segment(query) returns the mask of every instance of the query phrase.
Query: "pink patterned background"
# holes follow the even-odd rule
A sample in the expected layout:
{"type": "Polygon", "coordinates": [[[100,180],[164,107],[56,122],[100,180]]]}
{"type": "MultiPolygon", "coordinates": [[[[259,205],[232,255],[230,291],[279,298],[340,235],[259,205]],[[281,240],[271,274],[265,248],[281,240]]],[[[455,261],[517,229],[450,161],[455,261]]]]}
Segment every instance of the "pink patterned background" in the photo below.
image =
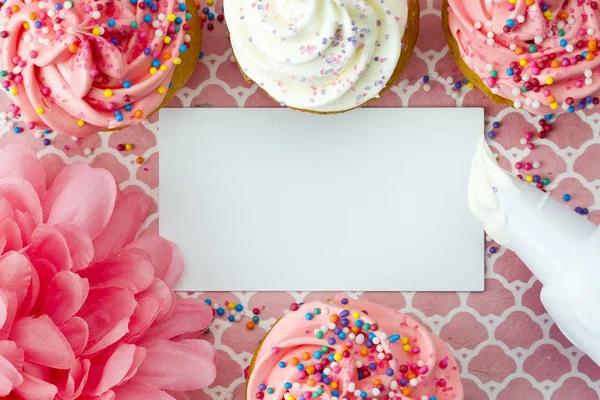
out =
{"type": "MultiPolygon", "coordinates": [[[[541,285],[511,251],[501,248],[497,253],[486,257],[486,290],[482,293],[347,293],[351,297],[378,302],[411,315],[449,343],[461,366],[468,400],[499,399],[595,400],[600,398],[600,368],[568,342],[548,316],[539,300],[541,285]]],[[[600,113],[588,110],[558,117],[547,139],[535,141],[536,149],[531,151],[519,142],[525,131],[537,132],[538,120],[525,112],[494,105],[478,90],[465,87],[455,93],[446,78],[463,79],[448,51],[441,27],[441,0],[421,0],[421,31],[412,60],[401,81],[373,106],[383,107],[486,107],[487,132],[495,121],[502,122],[492,146],[501,156],[501,165],[517,174],[513,167],[516,161],[540,161],[541,167],[535,173],[552,180],[548,188],[558,200],[566,193],[573,195],[569,206],[589,207],[591,220],[600,224],[600,113]],[[435,76],[436,71],[440,76],[430,81],[430,92],[423,89],[423,75],[435,76]]],[[[37,150],[42,161],[52,172],[47,178],[51,182],[65,164],[81,161],[111,170],[124,192],[141,191],[152,200],[151,214],[141,230],[158,231],[158,118],[153,116],[147,125],[111,133],[103,133],[78,141],[52,134],[52,144],[46,148],[32,133],[13,134],[12,129],[0,126],[0,147],[16,142],[27,143],[37,150]],[[117,151],[117,145],[128,143],[135,145],[132,151],[117,151]],[[140,166],[134,160],[141,156],[145,161],[140,166]],[[91,155],[84,155],[91,148],[91,155]]],[[[329,293],[244,293],[197,293],[188,295],[209,298],[222,305],[227,301],[243,304],[246,309],[260,308],[261,321],[256,329],[249,331],[244,324],[251,319],[245,315],[241,322],[231,323],[222,318],[217,319],[206,336],[219,350],[219,374],[213,386],[204,392],[191,393],[192,399],[244,399],[243,369],[248,365],[256,346],[274,321],[281,316],[290,303],[330,297],[329,293]]],[[[225,25],[214,20],[214,31],[205,30],[203,56],[187,86],[172,103],[173,107],[276,107],[262,91],[244,81],[233,59],[225,25]]],[[[210,11],[221,13],[221,0],[210,11]]],[[[8,101],[2,96],[0,104],[4,109],[8,101]]]]}

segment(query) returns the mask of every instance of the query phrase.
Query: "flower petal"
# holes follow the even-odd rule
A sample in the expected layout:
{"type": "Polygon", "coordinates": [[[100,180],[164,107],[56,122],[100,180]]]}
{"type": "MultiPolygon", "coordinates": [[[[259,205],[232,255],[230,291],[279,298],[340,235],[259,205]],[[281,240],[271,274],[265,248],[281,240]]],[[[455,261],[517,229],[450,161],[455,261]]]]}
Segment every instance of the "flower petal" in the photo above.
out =
{"type": "Polygon", "coordinates": [[[120,344],[108,358],[103,355],[93,360],[90,372],[90,377],[84,393],[88,395],[98,396],[122,384],[127,377],[134,375],[145,356],[145,349],[139,348],[132,344],[120,344]]]}
{"type": "Polygon", "coordinates": [[[44,194],[42,200],[42,206],[44,218],[44,221],[47,221],[51,210],[57,198],[74,179],[82,173],[91,169],[89,166],[80,162],[77,162],[64,167],[54,180],[51,186],[44,194]]]}
{"type": "Polygon", "coordinates": [[[136,298],[137,305],[130,319],[127,333],[123,338],[123,342],[136,343],[142,335],[144,335],[156,319],[165,300],[149,295],[146,290],[136,298]]]}
{"type": "Polygon", "coordinates": [[[150,259],[145,251],[138,249],[129,248],[131,249],[124,249],[119,253],[111,253],[104,259],[91,265],[91,266],[80,272],[80,277],[88,279],[91,288],[98,288],[111,287],[130,290],[134,293],[138,293],[144,290],[150,286],[154,279],[154,270],[150,259]]]}
{"type": "Polygon", "coordinates": [[[29,214],[33,220],[35,226],[39,225],[42,221],[42,209],[38,195],[32,185],[26,180],[20,177],[9,176],[9,177],[0,178],[0,198],[4,198],[8,200],[13,210],[17,210],[29,214]]]}
{"type": "Polygon", "coordinates": [[[21,374],[10,361],[0,355],[0,396],[6,396],[15,388],[19,386],[23,382],[23,378],[21,374]]]}
{"type": "Polygon", "coordinates": [[[41,308],[42,303],[46,296],[46,292],[50,282],[57,273],[56,269],[52,263],[45,259],[32,259],[32,275],[29,293],[22,306],[20,312],[20,316],[26,316],[36,312],[41,308]]]}
{"type": "Polygon", "coordinates": [[[43,315],[37,318],[26,318],[15,321],[10,337],[20,348],[24,350],[26,360],[44,366],[57,369],[69,369],[75,360],[75,356],[67,340],[58,328],[47,315],[43,315]]]}
{"type": "Polygon", "coordinates": [[[155,272],[156,277],[163,280],[169,287],[173,288],[179,279],[183,270],[184,265],[178,249],[174,244],[159,236],[155,235],[147,235],[139,238],[128,246],[145,250],[151,257],[155,272]]]}
{"type": "Polygon", "coordinates": [[[81,228],[93,240],[104,228],[109,220],[114,208],[117,191],[115,180],[107,170],[101,169],[90,169],[76,176],[64,189],[55,200],[48,218],[48,225],[65,224],[72,224],[81,228]]]}
{"type": "Polygon", "coordinates": [[[170,317],[161,323],[150,328],[139,343],[146,343],[155,340],[184,339],[197,337],[200,333],[204,332],[213,320],[213,314],[211,309],[202,301],[198,299],[186,298],[186,299],[178,297],[173,313],[170,317]]]}
{"type": "Polygon", "coordinates": [[[8,299],[1,290],[0,293],[0,329],[3,327],[8,317],[8,299]]]}
{"type": "Polygon", "coordinates": [[[48,382],[27,374],[23,374],[23,381],[21,385],[13,391],[23,399],[34,400],[53,400],[58,392],[58,390],[56,386],[48,382]]]}
{"type": "Polygon", "coordinates": [[[14,144],[6,147],[0,153],[0,178],[8,176],[15,176],[23,178],[30,183],[39,196],[42,194],[46,187],[46,177],[42,166],[34,152],[28,146],[21,144],[14,144]]]}
{"type": "Polygon", "coordinates": [[[60,329],[63,334],[68,341],[75,355],[78,356],[81,354],[87,345],[89,337],[88,325],[87,325],[86,321],[79,317],[76,316],[71,318],[62,325],[60,329]]]}
{"type": "MultiPolygon", "coordinates": [[[[0,294],[3,298],[4,303],[6,307],[6,312],[5,323],[2,325],[0,325],[0,344],[1,344],[3,340],[7,339],[11,331],[13,322],[17,312],[17,302],[18,302],[16,294],[5,289],[0,288],[0,294]]],[[[0,345],[0,354],[2,349],[0,345]]]]}
{"type": "Polygon", "coordinates": [[[110,252],[118,250],[131,243],[138,231],[141,225],[147,217],[148,209],[148,203],[146,197],[143,193],[134,192],[123,196],[117,200],[113,213],[106,227],[98,237],[94,241],[94,260],[99,260],[103,258],[110,252]]]}
{"type": "Polygon", "coordinates": [[[141,384],[128,383],[124,385],[115,389],[115,393],[118,399],[137,400],[145,400],[149,399],[156,400],[175,400],[175,398],[171,396],[167,393],[150,386],[141,384]]]}
{"type": "Polygon", "coordinates": [[[213,363],[216,364],[218,360],[218,354],[216,349],[213,344],[201,339],[187,339],[180,342],[184,344],[189,345],[195,348],[206,357],[213,363]]]}
{"type": "Polygon", "coordinates": [[[67,244],[73,262],[72,271],[75,272],[79,271],[88,267],[94,256],[94,248],[91,239],[79,227],[72,225],[59,224],[55,226],[60,232],[67,244]]]}
{"type": "Polygon", "coordinates": [[[57,271],[71,271],[73,263],[67,243],[59,230],[49,225],[44,224],[37,227],[33,233],[31,246],[27,249],[26,253],[30,259],[44,259],[50,262],[55,267],[57,271]]]}
{"type": "Polygon", "coordinates": [[[58,326],[60,326],[77,313],[85,301],[89,290],[88,281],[69,271],[64,271],[56,274],[50,283],[47,290],[46,299],[42,307],[42,313],[48,315],[54,322],[58,326]]]}
{"type": "Polygon", "coordinates": [[[14,251],[12,251],[0,256],[0,286],[0,287],[9,292],[13,292],[16,296],[17,300],[17,306],[20,306],[27,295],[31,281],[32,266],[27,257],[14,251]]]}
{"type": "Polygon", "coordinates": [[[85,303],[77,315],[84,319],[88,325],[89,329],[89,341],[82,355],[88,356],[98,352],[113,344],[123,337],[127,332],[130,318],[135,308],[136,304],[132,291],[112,288],[104,288],[102,289],[91,289],[85,303]]]}
{"type": "Polygon", "coordinates": [[[139,367],[138,372],[130,382],[140,383],[165,390],[185,391],[202,389],[207,387],[214,381],[216,374],[216,369],[213,362],[195,347],[182,343],[161,340],[148,343],[146,357],[139,367]]]}
{"type": "Polygon", "coordinates": [[[6,219],[0,222],[0,240],[3,240],[3,244],[0,248],[0,254],[11,251],[16,251],[21,250],[23,246],[23,242],[18,224],[14,220],[10,219],[6,219]]]}
{"type": "Polygon", "coordinates": [[[58,399],[78,399],[88,379],[91,362],[87,359],[78,359],[77,361],[70,370],[57,370],[53,371],[53,383],[58,387],[58,399]]]}
{"type": "Polygon", "coordinates": [[[0,343],[0,356],[8,360],[11,364],[17,368],[17,370],[22,370],[24,361],[24,353],[22,349],[18,348],[14,342],[6,340],[2,340],[0,343]]]}

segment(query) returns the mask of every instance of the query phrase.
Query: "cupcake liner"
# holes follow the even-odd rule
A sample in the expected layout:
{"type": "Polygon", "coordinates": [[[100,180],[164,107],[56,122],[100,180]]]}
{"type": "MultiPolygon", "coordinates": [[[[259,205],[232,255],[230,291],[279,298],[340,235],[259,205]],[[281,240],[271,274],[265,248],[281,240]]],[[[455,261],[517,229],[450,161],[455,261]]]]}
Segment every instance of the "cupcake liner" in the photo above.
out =
{"type": "MultiPolygon", "coordinates": [[[[305,112],[313,114],[326,115],[339,114],[360,108],[378,99],[396,84],[407,67],[409,63],[413,53],[419,33],[420,21],[420,5],[418,0],[408,0],[408,8],[407,25],[402,40],[402,51],[395,69],[387,84],[381,91],[378,96],[373,98],[358,106],[346,110],[322,112],[319,111],[288,107],[287,108],[297,111],[305,112]]],[[[243,71],[242,67],[238,62],[238,67],[244,78],[248,83],[253,84],[253,80],[248,77],[243,71]]],[[[259,86],[275,103],[279,104],[279,102],[271,96],[263,88],[259,86]]]]}
{"type": "Polygon", "coordinates": [[[492,93],[490,89],[481,79],[479,75],[472,70],[464,61],[461,55],[457,41],[452,32],[449,25],[449,5],[448,0],[443,0],[442,11],[442,25],[450,51],[463,75],[476,87],[485,93],[493,102],[497,104],[513,106],[513,101],[498,95],[492,93]]]}

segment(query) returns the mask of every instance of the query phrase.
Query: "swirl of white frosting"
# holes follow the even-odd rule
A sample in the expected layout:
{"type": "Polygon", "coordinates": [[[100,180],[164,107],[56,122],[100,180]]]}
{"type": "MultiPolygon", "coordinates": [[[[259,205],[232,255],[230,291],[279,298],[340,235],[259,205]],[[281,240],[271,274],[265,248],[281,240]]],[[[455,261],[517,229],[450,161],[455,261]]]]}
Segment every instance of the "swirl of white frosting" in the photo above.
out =
{"type": "Polygon", "coordinates": [[[283,105],[300,109],[322,112],[343,111],[357,107],[376,97],[386,86],[396,68],[402,49],[401,43],[407,21],[408,9],[406,0],[225,0],[225,12],[235,55],[244,73],[283,105]]]}

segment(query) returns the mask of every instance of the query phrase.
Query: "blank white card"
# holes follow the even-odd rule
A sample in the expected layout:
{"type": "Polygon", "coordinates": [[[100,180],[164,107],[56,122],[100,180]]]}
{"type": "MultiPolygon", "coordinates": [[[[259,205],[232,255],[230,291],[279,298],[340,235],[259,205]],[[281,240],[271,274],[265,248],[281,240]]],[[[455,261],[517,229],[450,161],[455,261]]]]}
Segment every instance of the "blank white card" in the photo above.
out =
{"type": "Polygon", "coordinates": [[[339,115],[315,115],[283,109],[163,109],[160,113],[160,234],[180,245],[187,266],[177,289],[199,291],[316,291],[320,290],[373,291],[479,291],[484,289],[484,244],[482,227],[469,211],[467,201],[467,184],[473,152],[483,133],[484,122],[483,109],[362,109],[339,115]]]}

